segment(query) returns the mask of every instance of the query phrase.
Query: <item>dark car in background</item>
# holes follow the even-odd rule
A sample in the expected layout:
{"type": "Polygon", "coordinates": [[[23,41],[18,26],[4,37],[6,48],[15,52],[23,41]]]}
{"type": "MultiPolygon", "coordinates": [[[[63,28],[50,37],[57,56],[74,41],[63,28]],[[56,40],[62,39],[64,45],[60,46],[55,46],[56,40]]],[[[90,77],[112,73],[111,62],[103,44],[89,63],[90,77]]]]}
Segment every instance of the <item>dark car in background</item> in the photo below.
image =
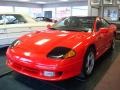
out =
{"type": "Polygon", "coordinates": [[[36,17],[35,20],[39,22],[40,21],[53,22],[53,20],[49,18],[45,17],[36,17]]]}
{"type": "Polygon", "coordinates": [[[38,22],[43,21],[47,22],[51,22],[56,23],[58,21],[50,18],[44,17],[37,17],[34,19],[38,22]]]}

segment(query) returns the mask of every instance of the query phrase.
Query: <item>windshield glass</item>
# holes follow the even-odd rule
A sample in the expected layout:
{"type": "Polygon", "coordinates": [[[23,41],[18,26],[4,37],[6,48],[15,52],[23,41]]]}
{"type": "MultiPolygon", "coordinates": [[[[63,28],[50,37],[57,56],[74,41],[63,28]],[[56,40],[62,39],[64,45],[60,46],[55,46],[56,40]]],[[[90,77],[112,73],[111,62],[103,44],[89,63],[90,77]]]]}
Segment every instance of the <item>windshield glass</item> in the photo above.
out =
{"type": "Polygon", "coordinates": [[[66,30],[73,31],[84,31],[89,32],[87,31],[92,31],[93,26],[95,19],[95,17],[80,17],[70,16],[72,17],[65,18],[61,20],[52,26],[52,29],[56,30],[56,29],[61,30],[65,30],[68,31],[66,30]]]}

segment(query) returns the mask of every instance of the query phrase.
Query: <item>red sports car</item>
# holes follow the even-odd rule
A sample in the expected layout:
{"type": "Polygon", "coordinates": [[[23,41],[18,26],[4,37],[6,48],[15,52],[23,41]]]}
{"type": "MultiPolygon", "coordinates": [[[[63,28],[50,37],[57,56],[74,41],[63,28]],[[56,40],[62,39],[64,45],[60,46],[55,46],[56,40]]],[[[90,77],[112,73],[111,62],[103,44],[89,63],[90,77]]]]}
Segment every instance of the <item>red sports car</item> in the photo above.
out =
{"type": "Polygon", "coordinates": [[[32,77],[45,80],[56,81],[67,79],[76,76],[83,74],[85,77],[89,77],[92,73],[94,66],[94,62],[103,54],[109,49],[113,49],[115,44],[116,26],[107,22],[105,19],[98,17],[84,17],[70,16],[72,17],[67,17],[64,19],[58,22],[46,30],[44,31],[39,31],[27,34],[18,39],[14,41],[8,49],[6,54],[7,56],[7,65],[14,70],[22,74],[32,77]]]}

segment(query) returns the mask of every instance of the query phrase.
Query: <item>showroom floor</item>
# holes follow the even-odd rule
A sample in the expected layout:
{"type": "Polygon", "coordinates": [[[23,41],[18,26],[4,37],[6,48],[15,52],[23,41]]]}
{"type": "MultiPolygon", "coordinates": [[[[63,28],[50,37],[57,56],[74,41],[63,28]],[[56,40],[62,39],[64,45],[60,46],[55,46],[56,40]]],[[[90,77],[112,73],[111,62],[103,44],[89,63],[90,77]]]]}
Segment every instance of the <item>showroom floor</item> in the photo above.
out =
{"type": "MultiPolygon", "coordinates": [[[[22,75],[15,72],[13,72],[9,69],[7,67],[5,64],[5,53],[7,48],[0,49],[0,90],[92,90],[99,84],[102,79],[106,74],[106,73],[110,68],[112,65],[117,59],[117,58],[120,54],[120,49],[119,44],[120,46],[120,41],[117,40],[116,43],[116,47],[113,53],[109,51],[104,54],[96,63],[95,69],[93,75],[88,79],[90,80],[85,81],[81,81],[78,77],[70,79],[65,81],[57,82],[51,82],[39,80],[22,75]]],[[[104,89],[100,89],[98,90],[102,90],[104,89]]]]}

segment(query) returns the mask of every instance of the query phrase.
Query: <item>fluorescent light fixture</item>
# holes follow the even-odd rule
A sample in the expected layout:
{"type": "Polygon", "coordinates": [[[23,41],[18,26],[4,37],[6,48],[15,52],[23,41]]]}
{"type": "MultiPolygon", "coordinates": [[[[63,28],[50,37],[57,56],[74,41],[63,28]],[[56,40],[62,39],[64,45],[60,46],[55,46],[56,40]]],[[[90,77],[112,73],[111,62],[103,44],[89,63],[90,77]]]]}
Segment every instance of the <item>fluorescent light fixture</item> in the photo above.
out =
{"type": "Polygon", "coordinates": [[[48,2],[37,2],[35,3],[42,4],[46,4],[48,2]]]}
{"type": "Polygon", "coordinates": [[[68,0],[59,0],[65,2],[70,1],[68,0]]]}
{"type": "Polygon", "coordinates": [[[18,1],[25,2],[29,2],[31,0],[20,0],[18,1]]]}
{"type": "Polygon", "coordinates": [[[4,0],[7,1],[11,1],[22,2],[29,2],[31,0],[4,0]]]}

